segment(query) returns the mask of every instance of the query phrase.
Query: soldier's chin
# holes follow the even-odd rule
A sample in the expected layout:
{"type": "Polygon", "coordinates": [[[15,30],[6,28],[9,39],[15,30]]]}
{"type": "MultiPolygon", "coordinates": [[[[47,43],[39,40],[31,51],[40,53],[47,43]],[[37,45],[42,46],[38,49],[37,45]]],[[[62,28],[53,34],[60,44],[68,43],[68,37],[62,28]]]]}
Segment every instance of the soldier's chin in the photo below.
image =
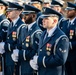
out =
{"type": "Polygon", "coordinates": [[[67,16],[67,18],[74,18],[76,16],[72,15],[68,15],[70,16],[67,16]]]}
{"type": "Polygon", "coordinates": [[[43,28],[47,28],[44,24],[43,27],[43,28]]]}

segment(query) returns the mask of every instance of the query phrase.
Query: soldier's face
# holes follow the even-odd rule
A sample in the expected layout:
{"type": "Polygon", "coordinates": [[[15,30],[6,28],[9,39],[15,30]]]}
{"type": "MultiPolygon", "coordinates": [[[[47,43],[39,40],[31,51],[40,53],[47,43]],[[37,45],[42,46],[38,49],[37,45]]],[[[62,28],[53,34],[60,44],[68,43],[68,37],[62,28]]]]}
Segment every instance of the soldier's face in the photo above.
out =
{"type": "Polygon", "coordinates": [[[43,25],[43,27],[49,29],[47,28],[52,28],[53,26],[53,18],[51,17],[46,17],[48,18],[44,18],[42,21],[43,25]]]}
{"type": "Polygon", "coordinates": [[[12,19],[16,19],[20,13],[19,11],[13,10],[12,11],[8,11],[7,14],[8,14],[7,17],[11,19],[12,21],[12,19]]]}
{"type": "Polygon", "coordinates": [[[25,23],[27,24],[31,24],[33,21],[33,14],[27,14],[29,15],[25,15],[25,23]]]}
{"type": "Polygon", "coordinates": [[[76,11],[74,10],[68,10],[67,12],[66,10],[67,18],[74,18],[76,15],[76,11]]]}
{"type": "Polygon", "coordinates": [[[61,7],[59,6],[53,6],[52,9],[57,10],[55,11],[61,12],[61,7]]]}

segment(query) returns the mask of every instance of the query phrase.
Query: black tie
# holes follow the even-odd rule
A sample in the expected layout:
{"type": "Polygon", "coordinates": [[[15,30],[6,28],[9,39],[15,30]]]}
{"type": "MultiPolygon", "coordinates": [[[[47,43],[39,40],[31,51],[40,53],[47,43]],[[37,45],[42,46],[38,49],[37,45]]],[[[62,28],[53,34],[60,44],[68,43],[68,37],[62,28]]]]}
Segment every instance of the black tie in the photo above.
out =
{"type": "Polygon", "coordinates": [[[44,37],[44,42],[45,40],[48,36],[48,32],[47,31],[44,37]]]}
{"type": "Polygon", "coordinates": [[[71,23],[70,21],[68,24],[68,28],[71,24],[71,23]]]}
{"type": "Polygon", "coordinates": [[[10,23],[11,29],[13,26],[13,22],[10,23]]]}
{"type": "Polygon", "coordinates": [[[28,27],[27,25],[26,30],[28,33],[28,27]]]}

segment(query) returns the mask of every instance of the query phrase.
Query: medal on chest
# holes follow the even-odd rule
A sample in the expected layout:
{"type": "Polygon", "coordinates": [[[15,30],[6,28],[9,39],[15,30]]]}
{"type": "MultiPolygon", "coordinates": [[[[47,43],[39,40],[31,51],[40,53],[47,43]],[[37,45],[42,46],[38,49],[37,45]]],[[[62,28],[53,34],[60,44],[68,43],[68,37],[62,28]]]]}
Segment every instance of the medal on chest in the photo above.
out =
{"type": "Polygon", "coordinates": [[[26,42],[25,46],[28,47],[29,47],[30,37],[31,36],[27,36],[25,42],[26,40],[26,42]]]}
{"type": "Polygon", "coordinates": [[[12,33],[12,37],[15,42],[17,35],[17,33],[15,31],[13,32],[12,33]]]}
{"type": "Polygon", "coordinates": [[[70,30],[70,34],[68,35],[70,35],[70,39],[72,39],[74,34],[74,30],[70,30]]]}
{"type": "Polygon", "coordinates": [[[46,50],[48,57],[50,54],[51,48],[51,44],[49,43],[48,42],[46,46],[46,50]]]}

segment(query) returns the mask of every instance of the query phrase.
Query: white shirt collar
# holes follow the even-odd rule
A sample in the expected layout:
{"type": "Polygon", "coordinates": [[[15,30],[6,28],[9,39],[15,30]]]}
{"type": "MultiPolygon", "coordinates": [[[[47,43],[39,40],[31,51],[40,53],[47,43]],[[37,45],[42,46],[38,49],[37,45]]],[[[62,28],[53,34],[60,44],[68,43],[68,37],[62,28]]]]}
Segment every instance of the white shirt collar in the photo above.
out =
{"type": "Polygon", "coordinates": [[[32,26],[33,26],[36,21],[28,25],[28,32],[32,26]]]}
{"type": "Polygon", "coordinates": [[[73,23],[76,18],[76,17],[73,19],[68,21],[71,22],[72,25],[73,23]]]}
{"type": "Polygon", "coordinates": [[[13,25],[15,25],[19,18],[19,16],[17,19],[13,20],[13,25]]]}
{"type": "Polygon", "coordinates": [[[48,37],[52,36],[53,33],[57,27],[58,26],[54,26],[53,28],[46,32],[48,32],[48,37]]]}
{"type": "Polygon", "coordinates": [[[0,14],[1,17],[3,14],[0,14]]]}

